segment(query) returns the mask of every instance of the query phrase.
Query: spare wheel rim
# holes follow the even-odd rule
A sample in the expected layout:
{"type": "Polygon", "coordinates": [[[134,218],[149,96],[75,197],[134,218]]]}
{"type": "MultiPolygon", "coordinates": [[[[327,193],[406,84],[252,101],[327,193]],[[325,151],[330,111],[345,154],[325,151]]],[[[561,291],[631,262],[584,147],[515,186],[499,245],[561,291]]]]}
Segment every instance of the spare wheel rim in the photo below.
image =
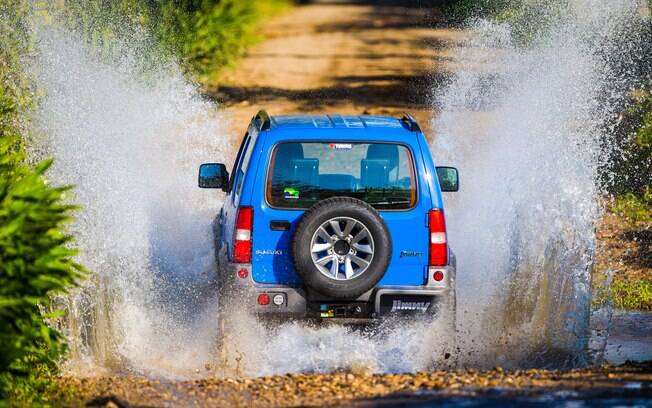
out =
{"type": "Polygon", "coordinates": [[[360,221],[350,217],[333,217],[322,223],[313,234],[310,244],[311,257],[314,265],[320,273],[330,279],[345,281],[355,279],[368,269],[373,259],[375,248],[373,237],[369,229],[360,221]]]}

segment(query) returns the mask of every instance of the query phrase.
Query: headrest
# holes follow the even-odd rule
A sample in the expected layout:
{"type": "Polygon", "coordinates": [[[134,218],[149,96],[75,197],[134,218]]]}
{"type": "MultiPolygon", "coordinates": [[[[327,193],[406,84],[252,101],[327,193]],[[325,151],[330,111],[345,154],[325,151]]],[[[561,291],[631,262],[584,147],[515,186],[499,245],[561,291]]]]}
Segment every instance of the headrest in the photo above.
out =
{"type": "Polygon", "coordinates": [[[378,143],[369,145],[366,158],[372,160],[387,160],[388,164],[388,170],[390,171],[398,166],[399,159],[399,155],[398,146],[394,144],[386,144],[378,143]]]}
{"type": "Polygon", "coordinates": [[[283,143],[278,145],[276,155],[277,160],[289,161],[304,158],[303,146],[299,143],[283,143]]]}

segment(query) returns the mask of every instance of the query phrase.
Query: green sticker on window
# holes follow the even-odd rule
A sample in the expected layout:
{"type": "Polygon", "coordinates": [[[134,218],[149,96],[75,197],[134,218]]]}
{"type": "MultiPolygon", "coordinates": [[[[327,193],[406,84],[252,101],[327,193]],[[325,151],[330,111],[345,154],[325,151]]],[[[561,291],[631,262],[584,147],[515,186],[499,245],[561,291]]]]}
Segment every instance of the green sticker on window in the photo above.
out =
{"type": "Polygon", "coordinates": [[[299,191],[291,187],[288,187],[283,190],[284,198],[289,199],[298,199],[299,197],[299,191]]]}

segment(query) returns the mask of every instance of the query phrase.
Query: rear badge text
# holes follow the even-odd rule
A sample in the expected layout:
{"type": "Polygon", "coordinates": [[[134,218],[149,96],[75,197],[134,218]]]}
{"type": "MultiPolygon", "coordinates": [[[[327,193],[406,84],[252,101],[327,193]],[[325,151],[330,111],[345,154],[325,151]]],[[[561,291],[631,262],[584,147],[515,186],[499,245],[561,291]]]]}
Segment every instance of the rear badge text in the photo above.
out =
{"type": "Polygon", "coordinates": [[[258,249],[254,251],[256,255],[271,255],[276,256],[284,254],[282,250],[269,249],[265,249],[261,250],[262,249],[258,249]]]}
{"type": "Polygon", "coordinates": [[[401,258],[406,257],[420,257],[424,254],[422,252],[418,251],[402,251],[401,250],[400,255],[401,258]]]}
{"type": "Polygon", "coordinates": [[[399,300],[394,300],[392,307],[391,312],[400,311],[417,311],[426,312],[430,306],[432,302],[407,302],[399,300]]]}

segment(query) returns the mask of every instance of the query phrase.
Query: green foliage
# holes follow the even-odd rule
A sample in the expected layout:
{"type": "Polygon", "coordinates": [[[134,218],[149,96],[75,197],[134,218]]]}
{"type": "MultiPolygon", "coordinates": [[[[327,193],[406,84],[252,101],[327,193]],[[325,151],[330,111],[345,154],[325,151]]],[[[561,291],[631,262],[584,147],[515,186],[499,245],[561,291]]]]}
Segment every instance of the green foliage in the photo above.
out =
{"type": "Polygon", "coordinates": [[[28,6],[26,0],[3,0],[0,4],[0,85],[1,89],[0,98],[0,129],[7,129],[15,127],[17,119],[17,112],[24,110],[31,104],[32,96],[29,87],[29,80],[20,69],[20,56],[26,52],[28,45],[28,27],[26,21],[26,17],[28,13],[28,6]]]}
{"type": "Polygon", "coordinates": [[[255,7],[252,2],[235,0],[223,0],[216,3],[205,2],[195,10],[194,7],[181,8],[177,4],[169,2],[162,4],[160,23],[158,27],[160,37],[184,60],[185,64],[192,72],[205,76],[228,64],[241,54],[252,41],[248,31],[254,19],[255,7]]]}
{"type": "Polygon", "coordinates": [[[49,294],[64,292],[66,288],[74,285],[77,278],[81,277],[83,269],[71,260],[75,252],[66,245],[72,238],[62,232],[62,224],[69,220],[69,212],[74,208],[61,203],[66,189],[48,187],[42,176],[51,163],[44,162],[31,169],[23,165],[15,165],[12,152],[14,141],[3,137],[0,141],[0,252],[0,349],[0,397],[9,397],[19,400],[28,400],[34,397],[34,391],[41,389],[46,382],[40,378],[39,373],[55,370],[55,363],[64,349],[64,343],[59,333],[49,327],[44,320],[55,315],[41,312],[40,307],[49,303],[49,294]]]}
{"type": "Polygon", "coordinates": [[[627,281],[615,281],[612,286],[614,305],[620,309],[633,310],[652,310],[652,280],[643,280],[627,281]]]}
{"type": "MultiPolygon", "coordinates": [[[[47,382],[40,375],[55,368],[55,364],[64,349],[64,342],[59,333],[48,326],[44,320],[55,315],[41,312],[41,308],[49,304],[49,295],[63,292],[83,275],[83,268],[72,261],[75,251],[67,246],[72,238],[63,231],[63,225],[70,220],[70,213],[75,208],[63,203],[67,188],[55,188],[48,186],[43,176],[52,161],[42,162],[33,168],[23,165],[18,132],[13,126],[3,126],[0,131],[0,351],[0,400],[10,397],[15,401],[30,401],[47,382]]],[[[0,111],[3,119],[16,115],[15,105],[2,89],[0,93],[0,111]]]]}
{"type": "Polygon", "coordinates": [[[611,171],[613,179],[609,186],[610,191],[619,197],[617,206],[619,211],[633,215],[632,211],[638,211],[641,215],[645,208],[652,209],[652,92],[640,90],[633,93],[631,105],[626,108],[618,125],[614,129],[615,142],[618,143],[611,171]]]}
{"type": "Polygon", "coordinates": [[[528,2],[521,2],[519,6],[513,4],[498,11],[495,16],[496,20],[509,23],[512,29],[512,35],[516,43],[522,46],[527,46],[545,37],[545,34],[573,13],[568,7],[568,0],[533,0],[528,2]]]}
{"type": "Polygon", "coordinates": [[[28,49],[27,2],[20,0],[5,0],[0,6],[0,242],[0,405],[8,399],[9,403],[24,405],[41,402],[38,396],[48,385],[47,375],[52,371],[65,346],[60,334],[48,326],[45,320],[54,315],[43,310],[49,305],[49,295],[62,292],[83,275],[83,268],[71,260],[75,253],[68,245],[72,238],[63,231],[63,225],[70,220],[70,212],[75,208],[62,202],[68,188],[54,188],[47,185],[44,175],[51,162],[47,161],[31,168],[24,163],[21,117],[33,102],[33,93],[30,87],[30,80],[21,69],[20,58],[28,49]]]}
{"type": "Polygon", "coordinates": [[[95,52],[96,56],[109,62],[118,61],[128,55],[137,55],[137,59],[129,62],[137,64],[143,73],[150,72],[153,67],[160,68],[176,58],[172,50],[168,48],[156,36],[156,17],[158,1],[136,0],[117,0],[113,1],[97,0],[67,0],[63,2],[49,2],[44,4],[39,13],[40,21],[44,27],[66,28],[85,42],[87,47],[95,52]]]}
{"type": "Polygon", "coordinates": [[[638,91],[633,94],[636,101],[635,106],[630,110],[640,118],[641,125],[637,131],[633,140],[634,144],[640,149],[645,149],[649,155],[652,150],[652,93],[648,91],[638,91]]]}
{"type": "Polygon", "coordinates": [[[648,222],[652,222],[652,188],[648,188],[642,196],[641,198],[630,192],[616,198],[615,203],[611,210],[615,213],[626,218],[630,223],[648,222]]]}
{"type": "Polygon", "coordinates": [[[102,0],[66,0],[65,5],[53,3],[48,6],[47,12],[80,34],[101,52],[109,56],[120,57],[123,38],[128,40],[128,48],[141,47],[138,53],[142,63],[160,65],[175,59],[180,60],[183,68],[200,79],[214,79],[221,68],[227,66],[244,53],[247,47],[260,37],[255,33],[256,23],[268,16],[279,12],[290,4],[290,0],[120,0],[109,2],[102,0]]]}
{"type": "Polygon", "coordinates": [[[181,59],[186,70],[204,80],[215,79],[220,69],[231,64],[245,52],[246,48],[258,40],[260,36],[255,33],[256,24],[268,16],[278,13],[290,4],[289,0],[269,0],[265,1],[247,0],[209,0],[199,1],[185,0],[179,1],[159,0],[154,17],[153,28],[164,49],[170,50],[181,59]]]}

